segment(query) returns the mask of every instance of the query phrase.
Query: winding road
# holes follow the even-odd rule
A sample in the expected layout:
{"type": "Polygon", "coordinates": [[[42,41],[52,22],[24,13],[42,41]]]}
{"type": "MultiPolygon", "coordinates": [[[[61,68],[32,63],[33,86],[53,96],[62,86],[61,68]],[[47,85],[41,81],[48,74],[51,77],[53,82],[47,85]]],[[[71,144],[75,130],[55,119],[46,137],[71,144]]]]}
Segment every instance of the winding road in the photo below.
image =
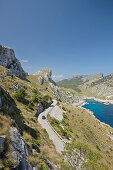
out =
{"type": "Polygon", "coordinates": [[[64,149],[65,143],[62,139],[57,133],[56,131],[55,133],[55,131],[51,126],[47,119],[47,116],[49,114],[53,115],[51,114],[53,113],[54,115],[54,110],[56,110],[56,106],[59,107],[55,104],[57,104],[57,101],[55,100],[53,100],[53,104],[52,102],[51,106],[41,113],[40,114],[38,118],[38,120],[41,125],[45,130],[46,128],[47,134],[48,132],[49,137],[53,142],[55,146],[57,152],[61,153],[64,149]],[[46,118],[46,119],[42,119],[43,114],[46,118]]]}

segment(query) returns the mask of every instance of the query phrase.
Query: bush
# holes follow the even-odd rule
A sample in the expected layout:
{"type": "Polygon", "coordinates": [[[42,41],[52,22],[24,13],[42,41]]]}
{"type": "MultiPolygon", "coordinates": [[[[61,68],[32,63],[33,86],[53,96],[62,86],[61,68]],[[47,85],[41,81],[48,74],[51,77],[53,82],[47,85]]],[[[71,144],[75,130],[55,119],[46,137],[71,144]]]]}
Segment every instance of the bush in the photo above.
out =
{"type": "Polygon", "coordinates": [[[63,118],[66,119],[68,118],[66,114],[63,114],[63,118]]]}
{"type": "Polygon", "coordinates": [[[38,169],[41,170],[48,170],[48,167],[42,163],[41,163],[38,165],[38,169]]]}
{"type": "Polygon", "coordinates": [[[65,111],[66,111],[66,108],[64,107],[61,108],[65,111]]]}
{"type": "Polygon", "coordinates": [[[39,100],[38,95],[36,94],[34,94],[31,101],[34,102],[38,102],[39,100]]]}
{"type": "Polygon", "coordinates": [[[52,98],[48,95],[46,95],[42,97],[41,96],[40,100],[44,108],[47,108],[52,102],[52,98]]]}
{"type": "Polygon", "coordinates": [[[4,159],[2,162],[5,168],[13,168],[14,166],[14,161],[11,159],[4,159]]]}
{"type": "Polygon", "coordinates": [[[20,88],[16,93],[14,96],[18,101],[23,102],[26,95],[25,89],[24,88],[20,88]]]}
{"type": "Polygon", "coordinates": [[[61,128],[61,132],[63,136],[65,136],[68,140],[70,136],[71,135],[67,133],[66,129],[61,128]]]}
{"type": "Polygon", "coordinates": [[[28,106],[28,108],[34,111],[33,104],[34,103],[29,103],[28,106]]]}
{"type": "Polygon", "coordinates": [[[33,88],[35,89],[32,89],[32,92],[36,94],[37,94],[37,89],[33,88]]]}
{"type": "Polygon", "coordinates": [[[52,117],[51,124],[52,125],[59,125],[60,123],[57,119],[53,118],[52,117]]]}

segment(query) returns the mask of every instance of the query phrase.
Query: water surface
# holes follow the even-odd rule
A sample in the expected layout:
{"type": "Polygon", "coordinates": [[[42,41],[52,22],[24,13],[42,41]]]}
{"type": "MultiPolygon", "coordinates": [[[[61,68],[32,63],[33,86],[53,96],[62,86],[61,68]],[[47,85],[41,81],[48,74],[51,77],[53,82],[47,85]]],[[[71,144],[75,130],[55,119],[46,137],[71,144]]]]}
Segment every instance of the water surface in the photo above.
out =
{"type": "Polygon", "coordinates": [[[82,106],[83,107],[92,111],[96,118],[100,120],[100,121],[105,123],[111,126],[112,128],[113,126],[113,104],[106,104],[96,101],[92,99],[86,99],[85,101],[88,103],[82,106]]]}

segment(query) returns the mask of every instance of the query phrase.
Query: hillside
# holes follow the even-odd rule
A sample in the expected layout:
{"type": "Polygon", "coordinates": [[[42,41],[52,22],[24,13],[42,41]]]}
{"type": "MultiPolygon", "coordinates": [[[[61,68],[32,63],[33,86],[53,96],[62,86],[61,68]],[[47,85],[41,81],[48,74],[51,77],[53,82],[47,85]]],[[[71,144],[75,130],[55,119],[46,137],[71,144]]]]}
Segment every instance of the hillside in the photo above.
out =
{"type": "Polygon", "coordinates": [[[113,98],[113,74],[110,74],[110,75],[100,78],[99,80],[91,81],[85,83],[81,86],[78,87],[82,90],[81,91],[85,92],[86,91],[88,93],[90,93],[90,95],[100,98],[112,100],[113,98]]]}
{"type": "Polygon", "coordinates": [[[71,88],[79,92],[81,91],[79,87],[79,85],[85,84],[84,83],[89,81],[92,80],[98,79],[103,77],[103,74],[101,73],[97,73],[99,74],[87,75],[76,75],[69,79],[65,79],[61,81],[57,82],[57,85],[61,87],[70,88],[71,88]]]}
{"type": "Polygon", "coordinates": [[[75,169],[80,170],[85,170],[89,169],[94,170],[112,170],[113,164],[112,158],[113,156],[113,129],[110,127],[99,122],[91,113],[84,109],[79,107],[74,107],[72,103],[79,103],[85,93],[83,88],[85,88],[89,82],[90,87],[93,88],[98,85],[102,86],[103,82],[106,87],[108,82],[111,86],[112,89],[112,81],[113,75],[106,77],[94,76],[94,80],[90,77],[74,77],[73,80],[77,83],[77,88],[80,88],[82,82],[81,92],[73,90],[74,89],[63,88],[56,86],[51,77],[52,73],[51,69],[45,68],[39,71],[33,75],[29,75],[24,79],[22,79],[16,75],[13,74],[10,69],[4,67],[0,65],[0,128],[1,126],[0,135],[0,169],[29,169],[31,170],[36,169],[43,170],[47,169],[64,170],[71,170],[75,169]],[[55,142],[52,139],[55,133],[56,140],[65,143],[65,148],[62,154],[56,151],[56,144],[59,149],[59,144],[55,142]],[[43,127],[47,124],[53,135],[51,135],[43,127]],[[46,114],[46,121],[41,118],[45,112],[46,114]]]}
{"type": "Polygon", "coordinates": [[[90,96],[104,99],[108,99],[112,100],[113,98],[113,74],[107,75],[108,76],[103,76],[103,74],[101,73],[93,75],[89,76],[81,76],[83,75],[74,76],[73,78],[65,80],[63,80],[57,83],[58,86],[61,87],[70,88],[75,90],[75,91],[80,93],[81,95],[86,96],[90,96]]]}

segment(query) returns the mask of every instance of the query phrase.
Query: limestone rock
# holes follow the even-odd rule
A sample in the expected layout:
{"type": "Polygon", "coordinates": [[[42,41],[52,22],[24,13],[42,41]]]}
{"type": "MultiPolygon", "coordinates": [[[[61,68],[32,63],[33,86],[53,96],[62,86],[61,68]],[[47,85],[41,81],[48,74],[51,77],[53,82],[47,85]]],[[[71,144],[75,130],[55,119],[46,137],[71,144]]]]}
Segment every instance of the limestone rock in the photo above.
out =
{"type": "Polygon", "coordinates": [[[35,73],[34,75],[36,75],[41,85],[46,82],[50,82],[54,84],[56,83],[53,81],[51,75],[52,77],[52,70],[49,68],[45,68],[35,73]]]}
{"type": "Polygon", "coordinates": [[[16,165],[16,169],[29,170],[27,169],[32,170],[32,168],[28,162],[27,163],[26,158],[29,154],[29,151],[27,146],[24,140],[16,127],[10,127],[10,140],[11,138],[10,146],[11,156],[14,161],[16,165]]]}
{"type": "Polygon", "coordinates": [[[12,48],[3,46],[4,45],[0,45],[0,65],[1,65],[6,68],[8,68],[11,72],[12,74],[16,75],[16,76],[21,78],[25,78],[27,74],[26,73],[23,69],[20,63],[16,57],[15,56],[14,50],[12,48]]]}
{"type": "Polygon", "coordinates": [[[6,137],[4,136],[0,136],[0,155],[5,149],[5,143],[6,137]]]}
{"type": "Polygon", "coordinates": [[[10,108],[9,107],[7,100],[7,95],[1,87],[0,88],[0,109],[4,108],[8,109],[6,108],[10,108]]]}
{"type": "Polygon", "coordinates": [[[44,108],[41,102],[39,100],[37,108],[36,116],[37,118],[42,111],[43,113],[44,108]]]}

